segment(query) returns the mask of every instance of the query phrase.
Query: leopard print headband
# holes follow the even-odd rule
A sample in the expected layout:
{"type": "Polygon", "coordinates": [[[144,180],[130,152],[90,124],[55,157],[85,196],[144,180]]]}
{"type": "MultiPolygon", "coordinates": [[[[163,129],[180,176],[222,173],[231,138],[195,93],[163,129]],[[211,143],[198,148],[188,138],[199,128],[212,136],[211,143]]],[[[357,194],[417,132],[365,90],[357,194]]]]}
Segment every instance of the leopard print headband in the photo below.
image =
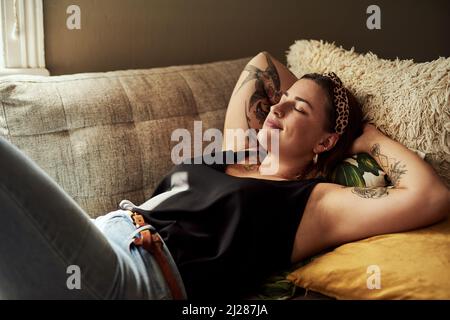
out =
{"type": "Polygon", "coordinates": [[[342,82],[339,78],[334,72],[330,72],[323,75],[327,77],[332,81],[334,85],[333,94],[333,100],[338,116],[336,120],[335,131],[340,135],[342,135],[345,129],[348,124],[349,106],[348,97],[345,88],[342,83],[342,82]]]}

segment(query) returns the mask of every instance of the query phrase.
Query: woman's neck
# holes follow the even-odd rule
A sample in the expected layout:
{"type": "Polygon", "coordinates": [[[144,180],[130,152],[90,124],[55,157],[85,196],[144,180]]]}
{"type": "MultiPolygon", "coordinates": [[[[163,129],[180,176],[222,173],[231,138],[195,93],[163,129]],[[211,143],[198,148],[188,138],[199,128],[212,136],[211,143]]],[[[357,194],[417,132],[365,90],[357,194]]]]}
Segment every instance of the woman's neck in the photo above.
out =
{"type": "Polygon", "coordinates": [[[266,156],[261,163],[259,167],[259,173],[262,175],[273,176],[288,180],[295,180],[311,178],[317,175],[317,173],[311,165],[311,161],[307,159],[296,160],[297,165],[293,165],[291,161],[283,161],[276,155],[272,153],[268,152],[266,156]]]}

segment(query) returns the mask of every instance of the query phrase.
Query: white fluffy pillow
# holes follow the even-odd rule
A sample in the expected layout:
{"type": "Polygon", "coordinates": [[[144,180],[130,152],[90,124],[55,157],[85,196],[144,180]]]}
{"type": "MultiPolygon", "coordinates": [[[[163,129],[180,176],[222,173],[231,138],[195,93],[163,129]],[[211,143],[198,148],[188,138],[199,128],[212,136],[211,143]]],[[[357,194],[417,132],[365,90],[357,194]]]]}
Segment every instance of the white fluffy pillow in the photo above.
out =
{"type": "Polygon", "coordinates": [[[354,52],[354,48],[347,50],[330,43],[314,40],[299,40],[292,45],[287,53],[288,66],[298,78],[307,73],[316,72],[320,73],[333,71],[337,74],[363,105],[363,110],[367,118],[372,120],[380,130],[393,139],[412,149],[420,150],[426,154],[425,160],[431,164],[444,181],[450,188],[450,78],[450,58],[440,58],[430,62],[416,63],[412,60],[390,60],[380,59],[374,53],[360,54],[354,52]]]}

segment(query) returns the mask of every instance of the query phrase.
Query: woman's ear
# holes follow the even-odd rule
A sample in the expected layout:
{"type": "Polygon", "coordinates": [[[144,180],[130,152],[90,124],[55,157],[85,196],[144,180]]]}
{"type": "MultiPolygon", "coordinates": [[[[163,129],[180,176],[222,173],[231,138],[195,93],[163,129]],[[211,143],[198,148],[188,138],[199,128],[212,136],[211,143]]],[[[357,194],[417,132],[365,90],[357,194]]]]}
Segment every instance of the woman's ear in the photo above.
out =
{"type": "Polygon", "coordinates": [[[322,152],[331,150],[337,143],[339,139],[339,135],[336,133],[331,133],[333,134],[329,134],[314,148],[314,152],[316,153],[320,153],[322,152]]]}

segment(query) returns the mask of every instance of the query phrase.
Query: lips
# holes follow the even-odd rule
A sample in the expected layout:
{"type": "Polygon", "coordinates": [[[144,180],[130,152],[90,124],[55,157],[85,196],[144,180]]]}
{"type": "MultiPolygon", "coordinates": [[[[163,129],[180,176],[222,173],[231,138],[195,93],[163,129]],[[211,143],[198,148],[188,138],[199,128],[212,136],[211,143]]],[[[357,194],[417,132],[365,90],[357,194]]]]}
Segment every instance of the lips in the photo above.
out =
{"type": "Polygon", "coordinates": [[[265,123],[266,126],[270,128],[276,129],[283,130],[282,126],[281,125],[278,121],[271,119],[267,118],[266,122],[265,123]]]}

